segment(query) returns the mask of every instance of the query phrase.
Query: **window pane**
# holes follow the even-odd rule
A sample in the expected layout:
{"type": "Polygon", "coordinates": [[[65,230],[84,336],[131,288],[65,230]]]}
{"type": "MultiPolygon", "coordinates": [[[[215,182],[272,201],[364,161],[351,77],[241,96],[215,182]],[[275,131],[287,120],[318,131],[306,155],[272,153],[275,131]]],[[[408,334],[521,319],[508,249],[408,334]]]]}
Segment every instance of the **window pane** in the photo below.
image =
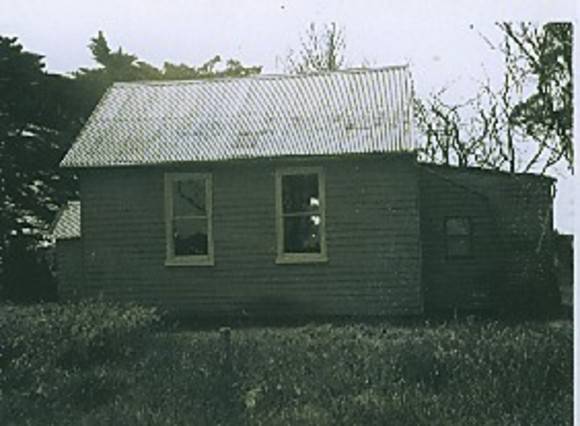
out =
{"type": "Polygon", "coordinates": [[[311,216],[284,217],[284,252],[289,253],[320,253],[320,231],[321,219],[320,215],[309,215],[311,216]]]}
{"type": "Polygon", "coordinates": [[[468,218],[448,218],[446,221],[446,231],[447,235],[469,236],[470,232],[470,222],[468,218]]]}
{"type": "Polygon", "coordinates": [[[201,216],[206,215],[206,207],[205,202],[206,198],[205,185],[205,179],[199,178],[200,179],[180,180],[173,181],[173,213],[175,217],[196,215],[201,216]]]}
{"type": "Polygon", "coordinates": [[[458,257],[467,256],[471,255],[471,247],[469,238],[459,237],[461,238],[449,238],[447,241],[447,255],[450,257],[458,257]]]}
{"type": "Polygon", "coordinates": [[[319,211],[319,205],[320,203],[318,191],[318,174],[306,174],[304,175],[288,175],[282,176],[282,190],[283,212],[286,213],[298,212],[319,211]]]}
{"type": "Polygon", "coordinates": [[[173,226],[174,256],[199,255],[208,255],[208,244],[207,219],[173,219],[173,226]]]}

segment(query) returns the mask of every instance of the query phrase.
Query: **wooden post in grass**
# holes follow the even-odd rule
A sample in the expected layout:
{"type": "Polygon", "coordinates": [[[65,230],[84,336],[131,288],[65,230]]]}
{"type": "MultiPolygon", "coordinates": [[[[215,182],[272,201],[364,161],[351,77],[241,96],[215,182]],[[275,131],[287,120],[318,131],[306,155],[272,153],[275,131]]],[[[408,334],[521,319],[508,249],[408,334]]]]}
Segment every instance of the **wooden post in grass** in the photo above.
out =
{"type": "Polygon", "coordinates": [[[231,377],[232,368],[231,349],[231,328],[227,327],[223,327],[219,329],[221,337],[223,350],[223,367],[225,375],[229,378],[231,377]]]}
{"type": "Polygon", "coordinates": [[[221,364],[221,400],[224,405],[222,414],[225,416],[224,422],[227,424],[233,423],[232,418],[235,414],[235,411],[232,411],[235,406],[233,403],[235,398],[233,391],[233,369],[231,347],[231,329],[228,327],[223,327],[219,329],[222,353],[221,356],[222,363],[221,364]]]}

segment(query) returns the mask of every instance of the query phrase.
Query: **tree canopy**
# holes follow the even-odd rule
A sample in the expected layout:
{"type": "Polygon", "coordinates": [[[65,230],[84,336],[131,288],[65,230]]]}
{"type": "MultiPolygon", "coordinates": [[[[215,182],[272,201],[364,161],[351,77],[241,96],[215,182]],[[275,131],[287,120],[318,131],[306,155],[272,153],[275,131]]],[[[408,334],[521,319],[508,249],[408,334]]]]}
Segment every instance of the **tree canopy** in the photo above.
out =
{"type": "Polygon", "coordinates": [[[332,71],[340,69],[345,65],[345,59],[344,52],[346,45],[344,30],[338,26],[333,22],[318,29],[316,24],[312,22],[302,37],[298,50],[290,50],[285,59],[285,71],[292,74],[300,74],[319,71],[332,71]]]}
{"type": "Polygon", "coordinates": [[[564,158],[571,169],[573,164],[573,84],[572,61],[573,28],[572,23],[547,23],[541,27],[525,23],[516,24],[506,23],[499,24],[507,39],[515,45],[516,57],[521,73],[533,77],[535,84],[534,91],[515,106],[511,118],[514,124],[524,129],[527,135],[540,142],[536,155],[540,155],[545,151],[549,152],[548,164],[552,165],[564,158]]]}
{"type": "Polygon", "coordinates": [[[478,91],[468,100],[460,104],[446,103],[443,98],[444,89],[425,99],[418,99],[416,105],[416,121],[424,140],[421,154],[425,160],[462,166],[473,165],[489,168],[528,172],[533,169],[541,173],[564,160],[571,171],[573,163],[572,122],[573,111],[572,88],[572,25],[568,23],[551,23],[541,26],[529,24],[497,23],[498,28],[504,36],[503,42],[492,48],[500,52],[505,62],[504,77],[500,87],[494,87],[488,82],[482,82],[478,91]]]}
{"type": "Polygon", "coordinates": [[[0,139],[0,163],[2,171],[0,178],[2,224],[0,228],[0,247],[4,248],[8,237],[31,233],[41,223],[50,220],[57,205],[61,204],[68,195],[61,193],[63,182],[62,176],[55,167],[70,144],[72,136],[71,130],[76,120],[76,112],[77,100],[71,79],[63,76],[47,73],[40,55],[24,51],[16,38],[0,37],[0,139]]]}
{"type": "Polygon", "coordinates": [[[58,169],[58,163],[70,146],[76,134],[108,87],[118,81],[185,79],[203,79],[221,77],[246,76],[262,72],[260,66],[245,67],[240,61],[233,59],[226,60],[225,67],[217,68],[222,60],[217,55],[198,67],[166,62],[161,70],[120,49],[111,50],[103,33],[99,32],[88,46],[97,65],[95,68],[81,68],[69,76],[47,73],[41,55],[25,51],[16,38],[0,37],[0,163],[2,167],[0,186],[2,193],[2,227],[0,237],[4,242],[9,235],[17,235],[23,231],[45,227],[54,214],[56,207],[77,190],[74,179],[64,179],[71,175],[58,169]]]}
{"type": "MultiPolygon", "coordinates": [[[[99,32],[90,42],[89,48],[96,63],[95,68],[82,68],[67,76],[47,72],[41,55],[26,51],[15,37],[0,37],[0,145],[0,276],[0,288],[9,289],[12,294],[26,295],[27,291],[11,287],[24,285],[22,275],[18,271],[31,270],[30,257],[38,245],[59,207],[69,199],[76,198],[78,190],[76,177],[70,171],[59,169],[59,163],[93,109],[108,87],[119,81],[183,79],[203,79],[221,77],[242,77],[262,72],[260,66],[247,67],[235,59],[229,59],[220,67],[222,57],[216,56],[200,66],[166,63],[159,69],[126,52],[120,47],[115,50],[111,49],[103,33],[99,32]]],[[[29,277],[31,282],[35,282],[34,277],[29,277]]]]}
{"type": "Polygon", "coordinates": [[[222,62],[222,58],[217,55],[197,67],[184,64],[176,64],[166,61],[161,69],[138,59],[135,55],[126,52],[120,47],[115,50],[111,49],[103,32],[99,31],[96,37],[92,38],[88,46],[97,64],[97,68],[81,68],[74,73],[74,77],[80,84],[86,104],[83,112],[87,117],[107,89],[115,82],[150,80],[191,80],[226,77],[243,77],[261,73],[261,66],[245,66],[239,61],[235,59],[230,59],[225,62],[225,68],[220,69],[219,66],[222,62]]]}

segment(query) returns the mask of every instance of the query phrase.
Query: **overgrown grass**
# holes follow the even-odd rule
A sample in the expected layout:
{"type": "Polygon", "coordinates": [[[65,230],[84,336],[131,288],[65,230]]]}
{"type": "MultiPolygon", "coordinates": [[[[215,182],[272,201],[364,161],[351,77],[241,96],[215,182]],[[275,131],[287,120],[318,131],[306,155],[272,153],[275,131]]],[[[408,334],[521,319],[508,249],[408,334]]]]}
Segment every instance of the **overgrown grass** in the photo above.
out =
{"type": "Polygon", "coordinates": [[[291,327],[257,327],[232,330],[230,344],[217,330],[168,332],[157,330],[157,313],[138,307],[125,308],[117,306],[87,304],[53,308],[56,315],[46,322],[46,308],[11,308],[1,313],[2,379],[0,414],[4,424],[75,424],[178,425],[182,424],[321,425],[446,425],[450,424],[473,425],[563,425],[572,423],[572,328],[570,322],[504,324],[467,321],[435,325],[350,324],[291,327]],[[86,331],[87,336],[77,339],[74,324],[86,331]],[[118,325],[104,327],[110,320],[118,325]],[[18,325],[13,319],[17,310],[18,325]]]}

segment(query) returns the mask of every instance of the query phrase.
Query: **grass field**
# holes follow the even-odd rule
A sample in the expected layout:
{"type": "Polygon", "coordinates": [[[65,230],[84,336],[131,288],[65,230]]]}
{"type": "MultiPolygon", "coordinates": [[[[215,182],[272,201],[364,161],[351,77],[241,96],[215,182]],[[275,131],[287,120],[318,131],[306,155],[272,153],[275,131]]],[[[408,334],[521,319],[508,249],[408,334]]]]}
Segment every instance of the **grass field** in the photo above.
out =
{"type": "Polygon", "coordinates": [[[371,323],[313,324],[296,327],[257,327],[233,328],[229,339],[215,327],[201,331],[160,329],[153,311],[86,304],[80,307],[8,308],[0,316],[1,358],[0,418],[3,424],[43,424],[206,425],[225,424],[271,425],[299,424],[304,425],[561,425],[572,424],[572,326],[570,321],[507,323],[467,320],[439,324],[371,323]]]}

